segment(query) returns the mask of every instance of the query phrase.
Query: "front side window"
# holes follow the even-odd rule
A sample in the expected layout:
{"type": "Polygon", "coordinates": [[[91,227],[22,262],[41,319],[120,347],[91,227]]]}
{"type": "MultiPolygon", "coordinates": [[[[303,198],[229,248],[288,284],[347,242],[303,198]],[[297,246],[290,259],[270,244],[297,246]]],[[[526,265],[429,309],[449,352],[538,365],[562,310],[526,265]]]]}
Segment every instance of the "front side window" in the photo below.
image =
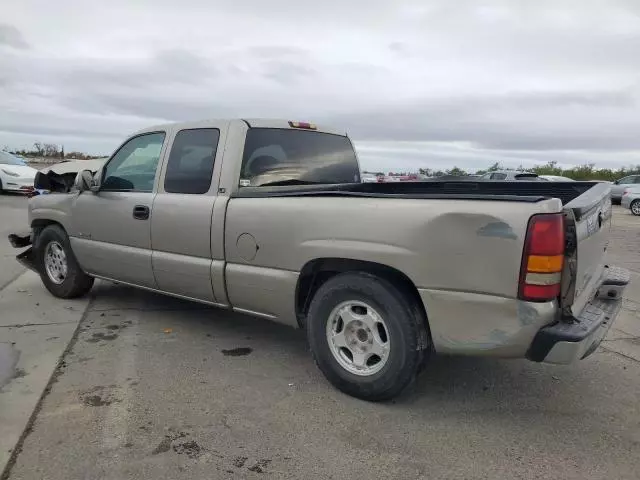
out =
{"type": "Polygon", "coordinates": [[[239,186],[272,186],[283,185],[360,183],[360,170],[352,144],[346,136],[294,129],[252,128],[247,131],[239,186]]]}
{"type": "Polygon", "coordinates": [[[211,185],[214,164],[220,133],[219,129],[199,129],[181,130],[175,137],[169,158],[165,175],[164,188],[167,193],[202,194],[207,192],[211,185]]]}
{"type": "Polygon", "coordinates": [[[102,191],[121,191],[152,192],[156,172],[165,136],[165,132],[158,132],[141,135],[133,138],[123,145],[110,160],[106,166],[101,187],[102,191]]]}

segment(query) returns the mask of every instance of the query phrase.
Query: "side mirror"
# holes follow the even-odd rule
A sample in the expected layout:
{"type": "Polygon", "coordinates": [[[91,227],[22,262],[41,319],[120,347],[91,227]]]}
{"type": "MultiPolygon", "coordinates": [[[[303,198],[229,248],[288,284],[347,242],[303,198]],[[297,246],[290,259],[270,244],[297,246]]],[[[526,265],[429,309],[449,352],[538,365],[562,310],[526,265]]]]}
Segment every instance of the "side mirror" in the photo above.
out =
{"type": "Polygon", "coordinates": [[[90,184],[90,190],[96,194],[99,190],[101,185],[101,181],[103,173],[103,169],[101,169],[97,171],[95,175],[92,174],[90,184]]]}
{"type": "Polygon", "coordinates": [[[89,170],[83,170],[78,173],[75,179],[74,184],[74,188],[81,192],[85,191],[90,189],[92,184],[93,176],[92,172],[89,170]]]}

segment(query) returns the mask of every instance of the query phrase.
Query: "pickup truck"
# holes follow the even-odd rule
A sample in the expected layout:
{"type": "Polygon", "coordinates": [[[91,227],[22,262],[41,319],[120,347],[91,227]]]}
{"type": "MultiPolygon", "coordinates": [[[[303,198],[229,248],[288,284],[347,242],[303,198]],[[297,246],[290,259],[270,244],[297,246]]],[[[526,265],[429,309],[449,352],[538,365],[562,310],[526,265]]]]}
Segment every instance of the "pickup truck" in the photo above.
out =
{"type": "Polygon", "coordinates": [[[86,294],[98,278],[240,312],[305,329],[310,349],[318,367],[335,387],[351,395],[376,402],[397,396],[427,364],[433,353],[510,358],[565,364],[584,358],[596,349],[617,315],[629,273],[605,263],[612,211],[609,185],[589,183],[461,181],[362,183],[357,155],[347,134],[303,122],[237,119],[163,125],[142,130],[126,140],[98,172],[80,171],[71,190],[31,198],[28,205],[29,230],[9,236],[13,246],[24,249],[17,259],[40,274],[45,287],[56,297],[69,298],[86,294]]]}

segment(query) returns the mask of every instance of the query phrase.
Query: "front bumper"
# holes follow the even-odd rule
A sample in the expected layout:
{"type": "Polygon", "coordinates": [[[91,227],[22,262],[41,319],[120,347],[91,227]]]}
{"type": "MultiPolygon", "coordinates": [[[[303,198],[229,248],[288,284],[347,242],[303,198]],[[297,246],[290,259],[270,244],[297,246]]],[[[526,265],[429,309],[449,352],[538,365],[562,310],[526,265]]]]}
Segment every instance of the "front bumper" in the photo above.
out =
{"type": "Polygon", "coordinates": [[[29,193],[34,190],[34,178],[15,178],[11,177],[3,182],[3,188],[5,191],[14,192],[29,193]]]}
{"type": "Polygon", "coordinates": [[[630,276],[627,270],[616,267],[608,267],[608,272],[595,297],[577,316],[568,318],[539,330],[534,339],[527,353],[527,358],[533,361],[560,364],[568,364],[585,358],[595,351],[605,336],[618,315],[622,305],[621,297],[625,287],[629,282],[630,276]]]}
{"type": "Polygon", "coordinates": [[[29,232],[15,233],[9,235],[8,237],[9,241],[14,248],[21,248],[30,247],[15,257],[17,261],[27,268],[37,272],[37,269],[35,265],[35,256],[32,246],[32,234],[30,230],[29,232]]]}

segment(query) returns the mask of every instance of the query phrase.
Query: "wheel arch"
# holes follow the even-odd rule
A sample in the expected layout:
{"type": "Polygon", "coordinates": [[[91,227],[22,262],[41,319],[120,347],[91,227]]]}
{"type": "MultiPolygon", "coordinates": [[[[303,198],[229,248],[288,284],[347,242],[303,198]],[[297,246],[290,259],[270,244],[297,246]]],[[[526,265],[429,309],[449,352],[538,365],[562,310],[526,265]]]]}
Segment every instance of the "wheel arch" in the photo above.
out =
{"type": "Polygon", "coordinates": [[[426,309],[416,286],[408,276],[396,268],[376,262],[334,257],[314,259],[306,263],[301,270],[296,287],[295,297],[296,314],[300,327],[303,329],[311,300],[321,285],[338,274],[349,272],[362,272],[371,274],[386,280],[398,288],[419,310],[418,314],[424,319],[424,325],[430,335],[426,309]]]}
{"type": "Polygon", "coordinates": [[[31,223],[32,233],[33,231],[32,244],[34,245],[36,244],[36,240],[40,233],[47,227],[51,225],[55,225],[61,228],[66,234],[67,232],[63,225],[59,222],[54,220],[48,219],[44,219],[38,218],[40,219],[34,219],[31,223]]]}

